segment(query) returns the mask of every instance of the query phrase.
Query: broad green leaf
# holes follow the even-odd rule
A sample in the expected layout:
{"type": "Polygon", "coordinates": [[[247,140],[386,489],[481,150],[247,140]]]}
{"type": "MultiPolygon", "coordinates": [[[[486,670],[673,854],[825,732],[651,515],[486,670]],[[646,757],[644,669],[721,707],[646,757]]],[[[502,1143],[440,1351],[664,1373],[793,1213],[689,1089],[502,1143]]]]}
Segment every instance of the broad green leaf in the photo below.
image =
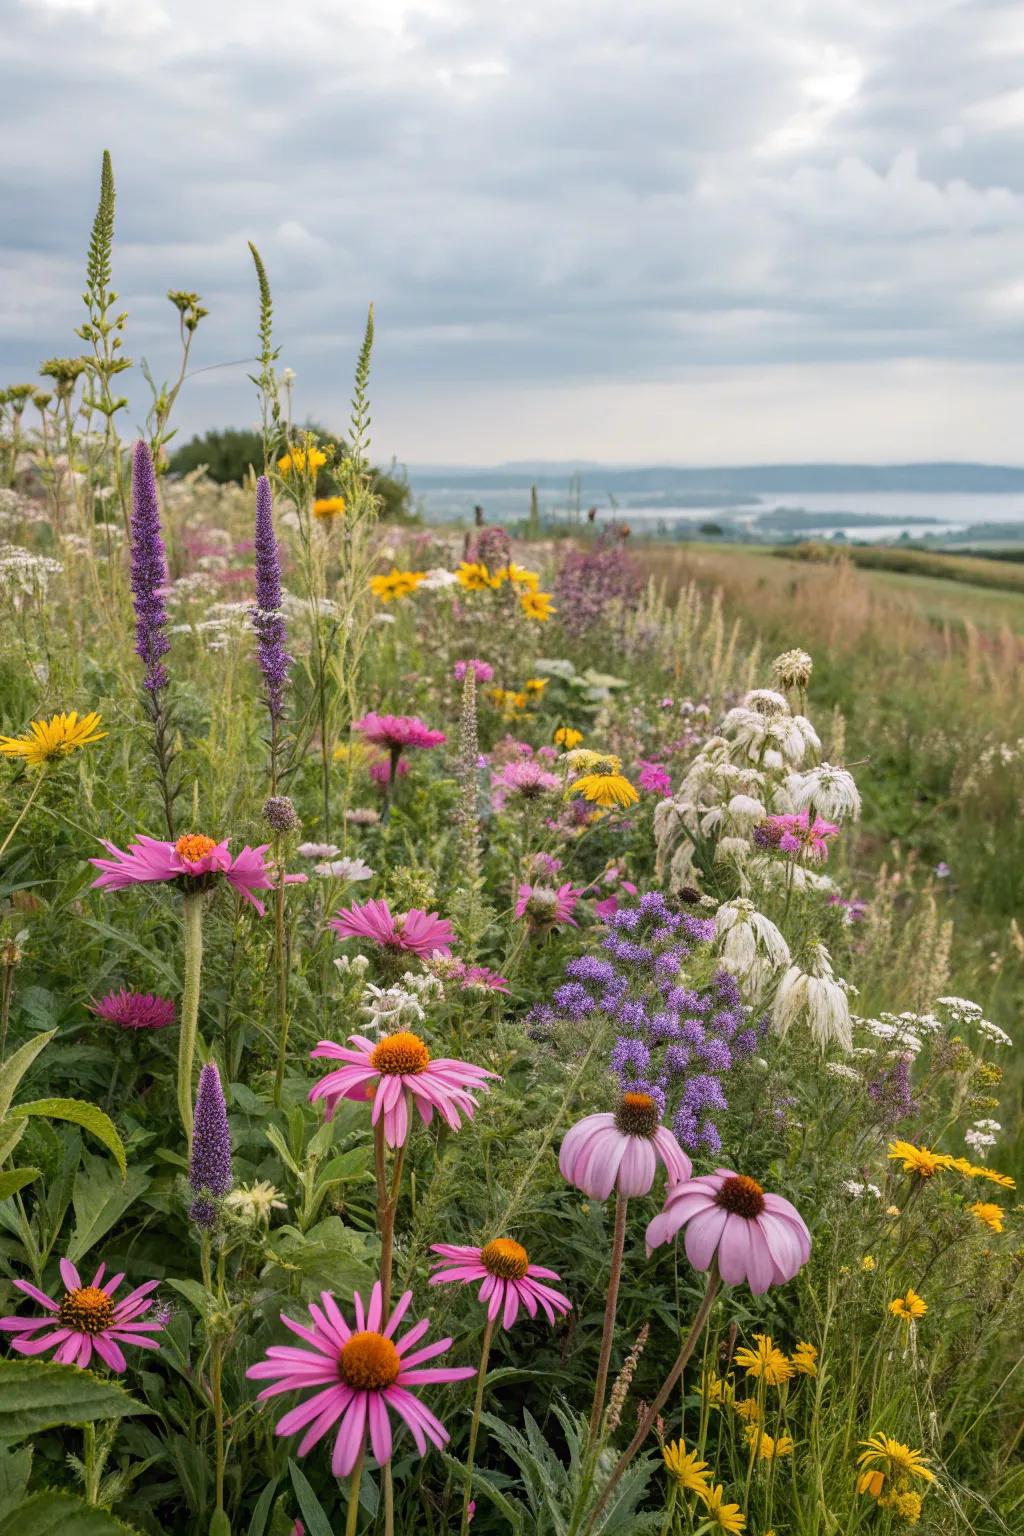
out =
{"type": "Polygon", "coordinates": [[[27,1439],[58,1425],[86,1423],[104,1419],[114,1419],[146,1410],[118,1384],[75,1366],[35,1360],[0,1359],[0,1442],[16,1442],[27,1439]]]}
{"type": "Polygon", "coordinates": [[[273,1125],[267,1127],[266,1134],[268,1140],[278,1153],[284,1163],[294,1174],[299,1175],[301,1171],[292,1154],[279,1127],[273,1125]]]}
{"type": "Polygon", "coordinates": [[[15,1450],[0,1448],[0,1517],[6,1516],[19,1503],[23,1500],[31,1471],[33,1452],[31,1446],[15,1450]]]}
{"type": "Polygon", "coordinates": [[[280,1479],[276,1477],[266,1484],[254,1509],[248,1531],[247,1536],[264,1536],[265,1529],[274,1495],[280,1479]]]}
{"type": "Polygon", "coordinates": [[[270,1233],[267,1254],[268,1262],[288,1274],[298,1274],[302,1280],[302,1295],[311,1296],[323,1289],[330,1289],[337,1297],[347,1300],[354,1289],[373,1283],[371,1246],[376,1240],[345,1226],[340,1218],[332,1216],[321,1221],[304,1234],[291,1226],[278,1227],[270,1233]]]}
{"type": "Polygon", "coordinates": [[[0,1066],[0,1121],[6,1116],[12,1102],[14,1094],[22,1078],[35,1059],[58,1031],[51,1030],[36,1036],[25,1044],[0,1066]]]}
{"type": "Polygon", "coordinates": [[[6,1160],[11,1154],[23,1135],[26,1128],[25,1120],[12,1117],[0,1122],[0,1163],[6,1160]]]}
{"type": "Polygon", "coordinates": [[[208,1316],[214,1305],[214,1300],[200,1283],[192,1280],[168,1278],[164,1283],[177,1291],[188,1300],[203,1317],[208,1316]]]}
{"type": "Polygon", "coordinates": [[[319,1172],[316,1185],[325,1189],[332,1184],[371,1177],[370,1158],[369,1149],[358,1147],[332,1158],[319,1172]]]}
{"type": "Polygon", "coordinates": [[[22,1188],[40,1176],[41,1170],[34,1167],[24,1167],[0,1171],[0,1199],[8,1198],[22,1188]]]}
{"type": "Polygon", "coordinates": [[[335,1536],[334,1528],[304,1474],[294,1461],[289,1459],[289,1470],[294,1490],[309,1536],[335,1536]]]}
{"type": "Polygon", "coordinates": [[[89,1132],[111,1151],[124,1179],[127,1171],[127,1162],[124,1147],[116,1128],[108,1115],[91,1102],[75,1099],[49,1098],[18,1105],[11,1112],[14,1117],[37,1116],[68,1121],[81,1127],[89,1132]]]}
{"type": "Polygon", "coordinates": [[[18,1506],[0,1522],[0,1536],[137,1536],[137,1528],[118,1520],[108,1511],[85,1502],[71,1495],[53,1491],[46,1491],[34,1495],[18,1506]]]}
{"type": "Polygon", "coordinates": [[[73,1263],[77,1263],[120,1219],[133,1203],[150,1186],[149,1167],[133,1168],[122,1182],[102,1158],[89,1156],[85,1158],[75,1177],[73,1196],[75,1227],[65,1254],[73,1263]]]}

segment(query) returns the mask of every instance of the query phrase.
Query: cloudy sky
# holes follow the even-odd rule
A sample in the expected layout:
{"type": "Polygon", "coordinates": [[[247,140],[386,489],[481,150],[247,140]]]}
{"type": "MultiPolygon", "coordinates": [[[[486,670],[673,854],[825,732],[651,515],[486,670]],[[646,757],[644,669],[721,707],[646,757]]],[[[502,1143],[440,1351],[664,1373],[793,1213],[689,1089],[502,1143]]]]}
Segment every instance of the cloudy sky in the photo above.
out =
{"type": "Polygon", "coordinates": [[[199,290],[208,306],[178,418],[183,429],[252,422],[256,403],[242,362],[253,351],[257,302],[246,240],[259,245],[271,276],[281,362],[296,369],[298,411],[341,427],[366,303],[376,302],[375,451],[411,462],[481,463],[532,458],[694,463],[837,459],[975,458],[1024,463],[1024,8],[1012,0],[308,0],[0,0],[0,115],[5,119],[0,236],[0,377],[30,378],[41,356],[72,352],[102,148],[112,150],[119,194],[115,278],[129,317],[128,352],[164,375],[174,366],[175,314],[163,296],[169,286],[199,290]]]}

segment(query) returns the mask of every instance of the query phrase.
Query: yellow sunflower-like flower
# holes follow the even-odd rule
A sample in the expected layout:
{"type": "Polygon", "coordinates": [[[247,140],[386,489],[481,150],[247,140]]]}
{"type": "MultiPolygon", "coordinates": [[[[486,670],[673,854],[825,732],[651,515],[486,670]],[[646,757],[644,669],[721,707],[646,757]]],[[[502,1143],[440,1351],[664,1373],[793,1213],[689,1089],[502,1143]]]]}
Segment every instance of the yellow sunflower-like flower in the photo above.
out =
{"type": "Polygon", "coordinates": [[[795,1371],[810,1376],[817,1376],[817,1362],[818,1350],[813,1344],[799,1340],[790,1358],[795,1371]]]}
{"type": "Polygon", "coordinates": [[[927,1304],[920,1295],[909,1287],[904,1296],[896,1298],[890,1302],[888,1310],[892,1315],[909,1322],[917,1321],[925,1315],[928,1309],[927,1304]]]}
{"type": "Polygon", "coordinates": [[[733,1401],[734,1388],[731,1381],[720,1377],[712,1370],[705,1375],[702,1385],[703,1394],[709,1403],[715,1406],[719,1406],[733,1401]]]}
{"type": "Polygon", "coordinates": [[[293,448],[278,461],[278,468],[282,475],[286,476],[293,472],[301,474],[308,472],[314,474],[327,463],[327,455],[321,450],[315,447],[309,448],[293,448]]]}
{"type": "Polygon", "coordinates": [[[912,1479],[928,1482],[935,1481],[935,1475],[928,1466],[923,1454],[884,1434],[878,1434],[858,1443],[866,1448],[857,1459],[857,1465],[863,1469],[857,1479],[857,1493],[868,1493],[877,1500],[886,1491],[904,1491],[912,1479]],[[885,1489],[886,1479],[892,1485],[890,1490],[885,1489]]]}
{"type": "Polygon", "coordinates": [[[77,711],[52,716],[49,721],[33,721],[24,735],[16,738],[0,737],[0,754],[23,758],[27,767],[41,768],[52,760],[65,757],[85,746],[104,738],[107,733],[97,731],[102,717],[93,711],[80,718],[77,711]]]}
{"type": "Polygon", "coordinates": [[[755,1449],[757,1458],[761,1460],[772,1460],[792,1454],[794,1447],[793,1438],[788,1434],[782,1434],[776,1438],[761,1429],[758,1425],[752,1423],[747,1426],[745,1433],[748,1445],[755,1449]]]}
{"type": "Polygon", "coordinates": [[[739,1536],[745,1529],[745,1518],[738,1504],[725,1502],[724,1486],[718,1485],[698,1494],[705,1506],[708,1515],[714,1522],[720,1531],[727,1533],[727,1536],[739,1536]]]}
{"type": "Polygon", "coordinates": [[[514,718],[526,708],[528,703],[528,696],[524,691],[508,690],[496,687],[489,690],[490,699],[506,718],[510,719],[514,718]]]}
{"type": "Polygon", "coordinates": [[[583,739],[583,733],[575,728],[565,727],[560,727],[554,732],[553,742],[567,751],[577,746],[583,739]]]}
{"type": "Polygon", "coordinates": [[[486,565],[478,562],[471,562],[461,561],[455,573],[459,584],[469,591],[480,591],[491,590],[501,585],[501,581],[491,575],[486,565]]]}
{"type": "Polygon", "coordinates": [[[612,760],[602,760],[597,763],[592,771],[583,774],[571,784],[568,791],[570,795],[582,795],[587,801],[605,808],[627,807],[637,802],[639,798],[637,791],[630,781],[612,765],[612,760]]]}
{"type": "Polygon", "coordinates": [[[509,561],[508,565],[497,568],[493,574],[493,584],[497,587],[507,581],[516,589],[537,592],[540,579],[537,573],[518,565],[513,561],[509,561]]]}
{"type": "Polygon", "coordinates": [[[678,1440],[664,1446],[662,1451],[665,1468],[675,1481],[679,1490],[704,1494],[710,1489],[707,1472],[708,1463],[699,1459],[696,1451],[686,1451],[683,1440],[678,1440]]]}
{"type": "Polygon", "coordinates": [[[532,590],[525,590],[520,593],[519,599],[521,608],[527,617],[541,621],[547,621],[556,610],[553,605],[553,598],[550,594],[532,590]]]}
{"type": "Polygon", "coordinates": [[[925,1147],[917,1146],[902,1140],[896,1140],[889,1145],[888,1159],[901,1161],[904,1172],[916,1175],[921,1178],[931,1178],[936,1172],[948,1170],[954,1166],[954,1160],[950,1155],[936,1153],[925,1147]]]}
{"type": "Polygon", "coordinates": [[[739,1400],[734,1400],[732,1406],[737,1415],[749,1425],[760,1420],[760,1410],[756,1398],[752,1397],[739,1400]]]}
{"type": "Polygon", "coordinates": [[[995,1203],[976,1201],[971,1204],[968,1209],[980,1223],[998,1234],[1004,1231],[1004,1212],[1002,1207],[995,1203]]]}
{"type": "Polygon", "coordinates": [[[544,678],[531,678],[526,680],[525,689],[527,693],[536,698],[540,697],[548,685],[548,679],[544,678]]]}
{"type": "Polygon", "coordinates": [[[379,600],[385,603],[408,595],[416,590],[420,583],[426,579],[426,572],[404,571],[394,566],[389,574],[370,577],[369,583],[371,591],[379,600]]]}
{"type": "Polygon", "coordinates": [[[982,1166],[969,1165],[969,1176],[983,1178],[1003,1188],[1012,1190],[1016,1188],[1015,1180],[1011,1177],[993,1169],[982,1166]]]}
{"type": "Polygon", "coordinates": [[[346,502],[344,496],[339,496],[314,499],[313,508],[314,515],[321,519],[331,519],[346,513],[346,502]]]}
{"type": "Polygon", "coordinates": [[[756,1349],[742,1347],[737,1350],[734,1357],[737,1365],[744,1369],[748,1377],[763,1378],[768,1386],[777,1386],[791,1379],[794,1374],[794,1368],[787,1357],[774,1343],[770,1336],[762,1334],[754,1334],[756,1349]]]}
{"type": "Polygon", "coordinates": [[[879,1501],[880,1506],[891,1510],[909,1525],[917,1524],[920,1519],[922,1508],[922,1496],[913,1491],[903,1491],[884,1495],[879,1501]]]}

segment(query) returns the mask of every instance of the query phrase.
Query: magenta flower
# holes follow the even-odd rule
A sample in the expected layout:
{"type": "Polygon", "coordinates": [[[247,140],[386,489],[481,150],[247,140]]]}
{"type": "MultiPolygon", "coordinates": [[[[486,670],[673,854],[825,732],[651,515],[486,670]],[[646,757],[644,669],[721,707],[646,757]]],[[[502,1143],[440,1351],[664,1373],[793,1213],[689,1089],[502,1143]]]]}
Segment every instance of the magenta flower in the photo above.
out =
{"type": "Polygon", "coordinates": [[[693,1166],[670,1131],[659,1123],[658,1107],[649,1093],[625,1092],[617,1112],[589,1115],[572,1127],[563,1140],[558,1165],[564,1178],[591,1198],[605,1200],[615,1188],[620,1195],[632,1197],[648,1194],[653,1185],[659,1159],[665,1168],[669,1187],[690,1178],[693,1166]]]}
{"type": "Polygon", "coordinates": [[[391,715],[380,715],[372,711],[353,723],[353,729],[360,732],[367,741],[390,750],[427,749],[443,744],[446,740],[445,733],[428,728],[418,717],[391,715]]]}
{"type": "Polygon", "coordinates": [[[653,792],[663,796],[671,794],[672,786],[672,779],[665,765],[659,762],[641,759],[636,782],[641,789],[653,792]]]}
{"type": "Polygon", "coordinates": [[[524,918],[533,932],[545,932],[562,924],[578,926],[571,915],[582,892],[567,882],[556,889],[538,884],[523,883],[518,886],[518,897],[513,914],[518,918],[524,918]]]}
{"type": "Polygon", "coordinates": [[[113,1297],[125,1275],[119,1272],[103,1283],[106,1266],[101,1263],[91,1283],[84,1286],[76,1266],[63,1257],[58,1265],[66,1293],[58,1302],[25,1280],[17,1279],[13,1284],[47,1310],[43,1317],[0,1317],[0,1330],[14,1334],[11,1347],[23,1355],[37,1355],[56,1347],[55,1361],[87,1368],[94,1352],[115,1372],[124,1372],[128,1366],[119,1344],[125,1343],[158,1350],[158,1343],[147,1335],[163,1331],[162,1321],[138,1321],[152,1306],[150,1295],[160,1281],[149,1280],[115,1303],[113,1297]]]}
{"type": "Polygon", "coordinates": [[[795,854],[817,862],[828,859],[828,842],[839,834],[839,826],[816,816],[813,824],[809,824],[809,812],[805,810],[801,812],[768,816],[754,830],[753,839],[759,846],[778,849],[782,852],[795,854]]]}
{"type": "Polygon", "coordinates": [[[312,1351],[291,1346],[270,1346],[265,1359],[255,1363],[246,1373],[250,1379],[268,1379],[274,1383],[258,1394],[261,1401],[289,1391],[313,1392],[277,1422],[276,1433],[284,1437],[305,1430],[297,1455],[304,1455],[338,1424],[331,1461],[332,1474],[339,1479],[351,1473],[368,1437],[373,1456],[381,1466],[391,1460],[393,1443],[389,1409],[406,1423],[421,1457],[427,1453],[427,1440],[440,1449],[449,1439],[446,1429],[409,1388],[468,1379],[476,1374],[476,1367],[418,1368],[451,1347],[451,1337],[415,1349],[430,1325],[424,1318],[395,1340],[394,1336],[412,1301],[412,1291],[404,1292],[382,1329],[381,1286],[375,1283],[367,1312],[359,1294],[354,1292],[355,1329],[349,1327],[331,1293],[321,1292],[321,1306],[310,1304],[311,1327],[307,1327],[281,1314],[281,1320],[292,1333],[313,1346],[312,1351]]]}
{"type": "MultiPolygon", "coordinates": [[[[141,836],[124,851],[109,841],[100,839],[112,858],[89,860],[102,873],[92,884],[93,888],[123,889],[131,884],[180,881],[187,893],[209,888],[219,874],[263,916],[266,908],[253,892],[272,888],[274,882],[263,857],[270,845],[252,848],[247,845],[232,858],[226,840],[219,842],[200,834],[185,834],[174,843],[141,836]]],[[[304,883],[308,877],[302,874],[285,875],[285,883],[304,883]]]]}
{"type": "Polygon", "coordinates": [[[161,1029],[176,1023],[176,1009],[173,1000],[155,994],[129,991],[123,986],[118,992],[111,992],[98,1001],[94,1000],[86,1005],[91,1012],[108,1022],[115,1023],[123,1029],[161,1029]]]}
{"type": "Polygon", "coordinates": [[[443,1244],[431,1244],[432,1251],[441,1255],[429,1280],[430,1285],[453,1282],[472,1283],[482,1281],[477,1300],[487,1304],[487,1316],[492,1323],[500,1318],[499,1325],[507,1329],[515,1323],[521,1305],[532,1319],[540,1307],[553,1325],[556,1313],[564,1314],[572,1308],[568,1297],[541,1282],[546,1279],[559,1280],[557,1272],[531,1264],[526,1251],[518,1242],[508,1238],[497,1238],[481,1248],[443,1244]]]}
{"type": "Polygon", "coordinates": [[[392,914],[386,900],[375,899],[361,905],[355,903],[350,909],[340,908],[337,915],[328,925],[343,939],[364,938],[391,952],[407,952],[422,957],[437,953],[448,956],[451,945],[458,942],[448,920],[441,919],[436,912],[428,914],[415,908],[404,914],[392,914]]]}
{"type": "Polygon", "coordinates": [[[477,658],[472,658],[468,660],[459,660],[454,665],[454,676],[456,681],[460,682],[464,681],[467,670],[472,667],[477,683],[487,683],[493,680],[494,672],[493,667],[486,662],[477,658]]]}
{"type": "Polygon", "coordinates": [[[807,1227],[792,1203],[780,1196],[767,1192],[753,1179],[719,1167],[714,1174],[686,1180],[669,1188],[663,1211],[650,1222],[646,1235],[648,1252],[673,1239],[682,1227],[686,1227],[685,1245],[687,1256],[694,1269],[706,1271],[716,1256],[722,1281],[733,1286],[746,1282],[754,1294],[762,1294],[770,1285],[789,1282],[810,1257],[811,1239],[807,1227]]]}
{"type": "Polygon", "coordinates": [[[349,1047],[321,1040],[310,1054],[313,1059],[327,1057],[345,1064],[329,1073],[309,1092],[310,1101],[327,1100],[326,1118],[330,1119],[340,1098],[363,1101],[373,1097],[372,1125],[383,1116],[385,1141],[392,1148],[405,1144],[410,1131],[409,1104],[414,1102],[425,1125],[430,1124],[435,1108],[453,1131],[461,1129],[460,1112],[470,1120],[477,1105],[470,1090],[487,1091],[488,1079],[497,1080],[497,1074],[460,1060],[444,1058],[432,1060],[424,1042],[412,1032],[402,1031],[384,1037],[376,1043],[363,1036],[349,1035],[349,1047]]]}
{"type": "Polygon", "coordinates": [[[509,988],[509,981],[485,965],[475,965],[467,967],[461,981],[461,990],[472,990],[477,989],[508,992],[509,988]]]}

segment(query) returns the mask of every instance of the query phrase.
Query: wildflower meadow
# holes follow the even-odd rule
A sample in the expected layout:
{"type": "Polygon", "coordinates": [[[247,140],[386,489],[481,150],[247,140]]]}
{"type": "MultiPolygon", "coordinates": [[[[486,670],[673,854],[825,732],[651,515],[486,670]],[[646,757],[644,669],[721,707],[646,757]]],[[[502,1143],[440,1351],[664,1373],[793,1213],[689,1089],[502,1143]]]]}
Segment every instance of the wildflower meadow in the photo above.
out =
{"type": "Polygon", "coordinates": [[[0,392],[0,700],[0,1536],[184,1532],[191,1536],[519,1535],[826,1536],[910,1531],[1008,1536],[1024,1528],[1024,1245],[1015,1178],[1021,1173],[1020,933],[995,965],[976,913],[1003,900],[1019,838],[1021,742],[1008,736],[1009,704],[973,732],[972,759],[940,802],[947,839],[930,863],[912,852],[919,830],[893,821],[933,770],[917,736],[865,711],[862,699],[895,697],[867,657],[837,650],[797,597],[741,602],[729,584],[632,551],[626,531],[546,536],[525,508],[518,529],[430,527],[389,514],[370,439],[374,313],[352,369],[351,422],[338,440],[304,426],[262,256],[251,249],[258,455],[239,484],[172,469],[174,409],[207,315],[198,293],[168,294],[182,365],[136,428],[120,391],[132,330],[116,296],[115,176],[105,156],[79,328],[68,353],[0,392]]]}

